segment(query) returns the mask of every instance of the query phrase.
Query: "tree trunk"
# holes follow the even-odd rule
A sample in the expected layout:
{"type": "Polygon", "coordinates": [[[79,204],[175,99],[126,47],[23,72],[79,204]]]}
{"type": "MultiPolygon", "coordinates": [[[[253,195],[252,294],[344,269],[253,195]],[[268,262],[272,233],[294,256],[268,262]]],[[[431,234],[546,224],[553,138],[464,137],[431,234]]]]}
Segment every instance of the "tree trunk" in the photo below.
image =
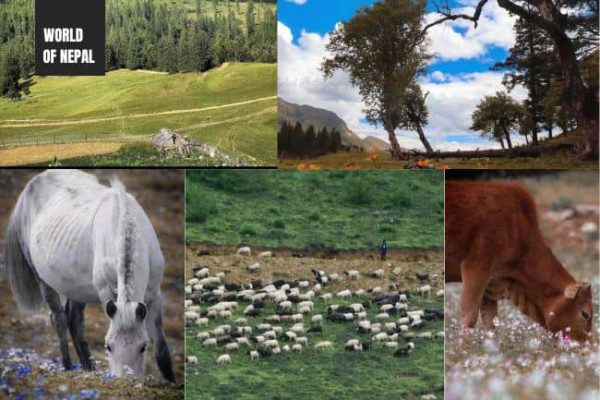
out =
{"type": "Polygon", "coordinates": [[[509,149],[512,149],[512,143],[510,138],[510,134],[507,128],[506,127],[502,127],[507,144],[509,149]]]}
{"type": "Polygon", "coordinates": [[[401,149],[397,139],[393,128],[389,122],[384,121],[384,128],[388,134],[388,138],[390,143],[391,149],[390,149],[393,162],[394,161],[400,161],[403,157],[401,149]]]}
{"type": "Polygon", "coordinates": [[[578,128],[582,133],[585,141],[584,146],[579,155],[580,159],[594,158],[598,157],[599,118],[597,88],[588,88],[583,84],[572,41],[566,34],[566,18],[550,0],[541,0],[529,3],[538,9],[540,15],[531,14],[524,8],[514,3],[510,0],[497,0],[500,7],[523,18],[528,22],[534,24],[547,32],[554,44],[554,51],[561,68],[564,85],[563,97],[570,111],[576,119],[578,128]]]}
{"type": "Polygon", "coordinates": [[[526,145],[529,145],[529,142],[528,135],[524,135],[526,140],[526,145]]]}
{"type": "Polygon", "coordinates": [[[499,136],[498,141],[500,142],[502,150],[505,150],[506,149],[505,146],[504,142],[501,136],[500,138],[499,136]]]}
{"type": "Polygon", "coordinates": [[[552,121],[549,121],[548,123],[547,130],[548,128],[549,138],[551,138],[553,137],[553,126],[552,121]]]}
{"type": "Polygon", "coordinates": [[[417,123],[416,125],[416,129],[420,139],[427,153],[433,153],[434,151],[432,147],[426,137],[422,127],[421,124],[417,123]]]}

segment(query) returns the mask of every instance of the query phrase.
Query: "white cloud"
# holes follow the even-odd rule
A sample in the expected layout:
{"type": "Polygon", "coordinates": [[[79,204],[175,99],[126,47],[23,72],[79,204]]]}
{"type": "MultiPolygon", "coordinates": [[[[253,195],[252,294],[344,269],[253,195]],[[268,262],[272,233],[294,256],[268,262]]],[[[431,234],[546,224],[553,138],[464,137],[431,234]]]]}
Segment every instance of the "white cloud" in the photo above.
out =
{"type": "MultiPolygon", "coordinates": [[[[371,135],[387,140],[387,133],[380,127],[374,127],[364,122],[363,103],[357,89],[350,85],[348,74],[339,71],[330,79],[325,81],[319,69],[323,59],[327,55],[326,46],[329,40],[329,35],[321,35],[303,30],[295,42],[291,29],[279,21],[278,26],[278,73],[279,95],[289,101],[299,104],[305,104],[333,111],[346,121],[351,130],[363,137],[371,135]]],[[[421,79],[422,91],[429,92],[427,103],[429,111],[429,123],[424,130],[435,149],[445,150],[487,148],[500,147],[498,144],[479,138],[478,134],[469,130],[472,112],[483,97],[505,89],[501,83],[503,73],[495,71],[461,74],[450,74],[437,70],[421,79]]],[[[504,32],[495,36],[492,32],[501,31],[499,27],[488,27],[480,33],[475,33],[468,29],[462,34],[455,32],[461,44],[469,43],[470,49],[448,49],[441,55],[447,59],[460,58],[476,58],[485,55],[485,47],[491,44],[512,47],[512,22],[499,17],[494,21],[502,21],[503,30],[511,32],[510,36],[504,32]]],[[[396,134],[401,145],[406,148],[423,148],[415,133],[398,130],[396,134]]],[[[526,91],[518,86],[510,95],[519,100],[524,99],[526,91]]],[[[478,29],[491,24],[482,22],[478,29]]],[[[443,46],[438,42],[439,48],[454,47],[449,45],[443,46]]],[[[439,26],[448,32],[452,28],[439,26]]],[[[520,138],[515,138],[514,142],[520,142],[520,138]]]]}
{"type": "Polygon", "coordinates": [[[309,0],[284,0],[287,2],[293,3],[299,5],[303,5],[309,0]]]}
{"type": "MultiPolygon", "coordinates": [[[[431,49],[437,60],[455,61],[461,59],[470,59],[484,57],[489,46],[496,46],[508,50],[514,43],[514,33],[512,28],[514,24],[515,18],[510,16],[507,11],[499,7],[497,2],[486,4],[480,17],[478,27],[475,28],[473,22],[465,20],[448,21],[430,28],[428,32],[431,43],[431,49]]],[[[454,9],[454,13],[461,13],[473,15],[475,7],[471,5],[454,9]]],[[[440,18],[440,14],[430,13],[425,17],[425,24],[430,23],[440,18]]]]}

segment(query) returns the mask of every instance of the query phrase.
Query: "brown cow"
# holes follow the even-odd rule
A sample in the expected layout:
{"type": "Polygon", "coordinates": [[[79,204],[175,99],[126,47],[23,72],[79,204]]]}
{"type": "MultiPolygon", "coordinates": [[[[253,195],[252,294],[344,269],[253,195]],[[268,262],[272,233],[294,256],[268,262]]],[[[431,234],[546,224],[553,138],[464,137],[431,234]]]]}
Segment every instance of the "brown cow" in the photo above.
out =
{"type": "Polygon", "coordinates": [[[518,184],[446,181],[445,262],[446,282],[463,282],[460,305],[462,326],[471,328],[475,326],[479,312],[486,328],[493,329],[493,320],[497,315],[497,304],[500,299],[509,299],[525,314],[552,332],[563,331],[575,340],[582,341],[591,338],[593,313],[591,288],[588,283],[577,282],[556,258],[540,233],[534,199],[525,188],[518,184]]]}

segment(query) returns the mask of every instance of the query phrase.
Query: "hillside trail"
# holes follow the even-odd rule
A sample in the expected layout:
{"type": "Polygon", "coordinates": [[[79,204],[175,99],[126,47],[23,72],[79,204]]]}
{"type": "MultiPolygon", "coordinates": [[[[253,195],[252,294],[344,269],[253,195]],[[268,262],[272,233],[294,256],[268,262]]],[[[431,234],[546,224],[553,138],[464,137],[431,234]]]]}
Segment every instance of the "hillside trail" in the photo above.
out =
{"type": "MultiPolygon", "coordinates": [[[[278,96],[270,96],[238,102],[200,108],[171,110],[151,113],[142,113],[108,117],[98,118],[89,118],[72,120],[36,120],[40,122],[12,123],[5,124],[0,121],[0,128],[24,128],[33,127],[56,126],[78,125],[88,123],[94,123],[118,120],[134,118],[144,118],[156,116],[173,115],[215,110],[234,107],[256,103],[269,100],[275,100],[278,96]]],[[[15,122],[15,120],[7,120],[3,122],[15,122]]]]}

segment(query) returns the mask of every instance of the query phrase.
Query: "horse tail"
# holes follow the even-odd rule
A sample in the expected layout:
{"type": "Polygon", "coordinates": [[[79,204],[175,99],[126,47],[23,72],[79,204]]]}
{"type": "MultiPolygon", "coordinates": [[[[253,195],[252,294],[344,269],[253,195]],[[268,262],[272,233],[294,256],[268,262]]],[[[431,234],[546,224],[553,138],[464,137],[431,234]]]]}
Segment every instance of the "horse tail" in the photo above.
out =
{"type": "Polygon", "coordinates": [[[11,287],[13,296],[20,310],[32,312],[39,310],[44,302],[39,283],[39,279],[30,259],[28,249],[24,245],[23,236],[23,230],[29,226],[29,199],[28,188],[21,194],[11,215],[6,234],[5,245],[4,259],[6,271],[11,287]]]}
{"type": "Polygon", "coordinates": [[[137,257],[136,252],[136,243],[137,234],[135,222],[133,218],[132,210],[128,206],[128,196],[125,187],[116,177],[111,180],[111,186],[117,191],[118,201],[118,231],[117,235],[118,241],[118,266],[117,273],[118,278],[117,301],[123,302],[127,302],[131,300],[131,279],[133,272],[134,262],[137,257]]]}

